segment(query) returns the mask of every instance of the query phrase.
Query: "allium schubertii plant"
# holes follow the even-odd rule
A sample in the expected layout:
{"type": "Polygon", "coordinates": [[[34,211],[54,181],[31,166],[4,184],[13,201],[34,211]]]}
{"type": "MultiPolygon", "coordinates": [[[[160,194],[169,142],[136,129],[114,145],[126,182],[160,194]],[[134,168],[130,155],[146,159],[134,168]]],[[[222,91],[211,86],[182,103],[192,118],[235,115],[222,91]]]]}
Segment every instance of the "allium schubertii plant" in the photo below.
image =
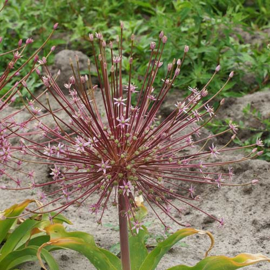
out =
{"type": "MultiPolygon", "coordinates": [[[[218,158],[222,153],[242,148],[240,147],[228,148],[229,143],[234,139],[237,128],[232,122],[226,131],[204,138],[200,138],[201,130],[213,117],[224,101],[222,100],[217,108],[211,106],[213,100],[234,76],[232,71],[222,88],[206,101],[202,101],[208,95],[207,88],[220,68],[216,67],[213,75],[202,89],[191,88],[188,96],[181,101],[176,101],[173,111],[163,121],[159,117],[159,112],[167,94],[176,83],[189,47],[185,46],[182,59],[175,60],[168,65],[166,74],[159,87],[154,88],[155,78],[162,64],[161,59],[167,38],[161,31],[158,43],[150,42],[150,56],[144,77],[139,85],[133,85],[134,72],[132,68],[135,38],[132,34],[129,50],[123,48],[123,24],[121,23],[121,33],[118,39],[108,45],[100,33],[89,35],[100,88],[92,83],[90,65],[88,75],[81,75],[78,60],[76,68],[71,64],[74,74],[64,86],[69,93],[68,97],[57,83],[57,75],[53,76],[46,65],[46,56],[40,60],[36,57],[31,72],[35,69],[44,83],[44,91],[36,98],[27,86],[27,78],[22,79],[10,93],[20,95],[20,87],[25,87],[33,99],[25,102],[23,110],[29,113],[29,119],[17,124],[13,118],[1,119],[1,173],[10,178],[13,184],[0,186],[4,190],[41,189],[48,185],[55,185],[55,189],[45,194],[43,190],[38,193],[43,205],[28,211],[33,214],[44,214],[54,211],[52,219],[73,204],[88,204],[91,212],[98,215],[98,223],[101,223],[104,212],[112,207],[118,207],[120,233],[121,263],[115,264],[117,257],[109,257],[108,252],[103,254],[114,265],[112,269],[155,269],[158,262],[171,246],[184,237],[201,231],[189,228],[178,231],[162,243],[148,255],[141,236],[146,230],[143,224],[143,218],[146,212],[145,202],[164,226],[169,229],[160,215],[164,213],[180,226],[191,226],[172,216],[172,210],[181,212],[179,205],[184,204],[194,208],[223,225],[224,220],[211,215],[198,207],[193,201],[199,200],[195,188],[197,184],[213,185],[218,187],[225,186],[238,186],[230,181],[234,173],[229,166],[227,173],[218,173],[211,168],[245,160],[260,155],[255,148],[263,143],[258,139],[257,144],[247,146],[253,149],[248,156],[229,162],[221,162],[218,158]],[[35,183],[34,171],[27,171],[27,162],[50,165],[52,180],[45,183],[35,183]],[[226,132],[232,132],[232,139],[220,149],[209,141],[226,132]],[[141,258],[135,260],[136,252],[129,244],[129,240],[139,242],[143,247],[143,254],[141,258]],[[98,108],[96,97],[97,90],[101,92],[103,108],[98,108]],[[123,72],[123,57],[128,57],[129,64],[128,73],[123,72]],[[54,126],[43,123],[43,117],[51,117],[54,126]],[[58,109],[51,109],[49,95],[58,105],[58,109]],[[12,145],[9,139],[20,138],[20,145],[12,145]],[[88,203],[95,192],[99,195],[97,201],[88,203]],[[69,122],[59,116],[59,112],[63,112],[68,116],[69,122]],[[9,169],[16,169],[17,176],[9,174],[9,169]],[[177,193],[180,185],[187,195],[177,193]],[[41,75],[40,64],[47,75],[41,75]],[[35,128],[28,132],[25,127],[33,127],[34,122],[35,128]],[[43,139],[35,141],[38,134],[43,139]],[[46,94],[46,103],[41,101],[46,94]],[[192,140],[195,135],[197,140],[192,140]]],[[[232,259],[224,257],[209,257],[193,268],[179,265],[177,269],[201,269],[207,265],[209,269],[218,269],[218,263],[236,269],[268,258],[261,255],[242,254],[232,259]]],[[[255,184],[258,180],[254,180],[241,185],[255,184]]],[[[6,80],[3,74],[0,81],[6,80]]],[[[96,265],[97,269],[105,269],[96,265]]]]}

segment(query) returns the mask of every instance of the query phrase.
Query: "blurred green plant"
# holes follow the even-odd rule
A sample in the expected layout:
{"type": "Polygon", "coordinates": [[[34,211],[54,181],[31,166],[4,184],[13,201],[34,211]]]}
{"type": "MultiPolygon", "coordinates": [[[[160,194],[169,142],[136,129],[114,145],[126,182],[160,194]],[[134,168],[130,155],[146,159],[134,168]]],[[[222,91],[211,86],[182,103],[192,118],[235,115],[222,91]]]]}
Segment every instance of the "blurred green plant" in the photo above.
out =
{"type": "MultiPolygon", "coordinates": [[[[248,104],[243,110],[243,112],[246,116],[247,117],[255,119],[259,124],[261,128],[260,129],[250,128],[249,128],[251,135],[249,139],[243,142],[239,139],[235,140],[236,143],[242,146],[247,145],[250,143],[255,142],[258,138],[262,138],[264,144],[264,148],[260,147],[259,146],[259,151],[264,150],[264,153],[260,156],[258,158],[263,160],[270,161],[270,119],[268,118],[264,118],[260,112],[254,108],[252,108],[251,104],[248,104]]],[[[240,128],[244,129],[248,128],[245,126],[243,122],[239,122],[239,124],[240,128]]]]}
{"type": "MultiPolygon", "coordinates": [[[[17,38],[38,37],[35,46],[39,47],[46,34],[46,28],[51,27],[54,23],[59,22],[61,32],[51,42],[55,45],[63,45],[63,37],[68,47],[75,48],[91,54],[87,49],[88,45],[86,41],[89,33],[102,31],[106,39],[110,39],[116,35],[118,27],[112,27],[121,20],[125,22],[125,34],[127,38],[132,33],[136,34],[139,43],[135,49],[136,55],[140,60],[135,63],[135,67],[142,76],[145,72],[146,64],[144,56],[150,40],[162,30],[168,35],[173,45],[167,46],[164,52],[164,70],[167,65],[166,59],[178,58],[178,50],[182,51],[185,44],[189,45],[192,49],[182,76],[178,79],[179,89],[190,87],[199,87],[204,84],[218,62],[222,68],[215,81],[208,89],[212,93],[219,89],[223,80],[233,68],[237,72],[234,81],[228,84],[222,95],[228,97],[237,97],[263,88],[269,81],[269,49],[267,49],[267,33],[263,30],[269,28],[269,2],[261,0],[255,2],[249,7],[243,0],[235,1],[217,1],[207,0],[199,2],[195,0],[187,1],[178,0],[154,1],[136,1],[96,0],[60,1],[44,0],[42,5],[38,5],[32,0],[23,0],[19,3],[14,0],[10,0],[0,19],[2,35],[6,38],[3,46],[10,46],[17,38]],[[253,37],[248,40],[244,39],[245,34],[253,37]],[[252,84],[247,77],[254,78],[252,84]]],[[[123,65],[126,70],[129,65],[123,65]]],[[[140,75],[134,81],[140,80],[140,75]]]]}
{"type": "MultiPolygon", "coordinates": [[[[263,117],[261,113],[257,110],[250,105],[252,104],[248,104],[243,110],[244,116],[247,118],[256,120],[257,124],[260,128],[254,128],[247,126],[243,120],[234,123],[242,130],[248,130],[250,135],[250,136],[247,140],[243,140],[238,137],[234,138],[234,143],[235,143],[241,146],[245,146],[256,143],[257,139],[261,138],[265,147],[258,146],[258,151],[263,151],[263,154],[257,157],[259,159],[265,160],[269,162],[270,160],[270,119],[263,117]]],[[[222,120],[218,119],[214,119],[205,126],[214,133],[218,133],[224,131],[230,123],[231,119],[226,119],[222,120]]]]}

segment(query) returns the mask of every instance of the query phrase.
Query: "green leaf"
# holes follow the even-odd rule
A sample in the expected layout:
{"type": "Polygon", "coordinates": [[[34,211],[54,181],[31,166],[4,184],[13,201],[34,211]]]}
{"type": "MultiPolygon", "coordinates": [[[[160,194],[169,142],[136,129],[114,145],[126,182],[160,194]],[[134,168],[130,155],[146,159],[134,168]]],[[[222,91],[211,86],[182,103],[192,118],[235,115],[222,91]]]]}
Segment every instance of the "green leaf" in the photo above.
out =
{"type": "Polygon", "coordinates": [[[3,246],[1,249],[0,260],[1,261],[6,255],[14,250],[19,243],[22,238],[27,234],[31,235],[30,234],[31,229],[39,222],[33,220],[27,219],[29,220],[24,221],[21,225],[17,227],[9,237],[7,241],[3,246]]]}
{"type": "MultiPolygon", "coordinates": [[[[40,235],[42,236],[38,236],[32,239],[28,242],[28,246],[40,246],[45,243],[49,241],[49,239],[50,239],[48,235],[40,235]]],[[[17,248],[19,249],[23,249],[24,247],[24,245],[23,245],[19,247],[17,248]]]]}
{"type": "Polygon", "coordinates": [[[46,246],[51,245],[56,247],[65,248],[71,249],[77,251],[87,257],[92,264],[98,269],[103,270],[109,269],[114,270],[121,270],[121,263],[119,259],[113,254],[108,251],[98,248],[95,243],[92,235],[82,232],[66,232],[66,231],[62,224],[53,224],[45,228],[46,232],[50,235],[50,241],[42,246],[40,249],[46,246]]]}
{"type": "Polygon", "coordinates": [[[116,269],[120,270],[122,269],[122,265],[121,262],[118,257],[113,254],[107,250],[100,248],[99,249],[109,260],[112,264],[113,265],[117,268],[116,269]]]}
{"type": "Polygon", "coordinates": [[[45,229],[47,233],[48,234],[49,234],[51,239],[54,239],[66,237],[74,237],[82,239],[82,240],[91,245],[92,245],[96,246],[93,236],[87,233],[78,231],[74,232],[67,232],[63,226],[62,224],[53,224],[51,225],[46,227],[45,229]]]}
{"type": "Polygon", "coordinates": [[[139,230],[139,233],[137,234],[131,235],[129,238],[130,257],[131,263],[131,269],[134,270],[140,269],[140,267],[147,256],[148,254],[147,248],[145,246],[145,237],[148,233],[146,228],[142,229],[144,230],[139,230]]]}
{"type": "Polygon", "coordinates": [[[12,219],[12,217],[16,217],[19,216],[28,205],[30,203],[35,201],[33,200],[27,200],[22,203],[18,205],[19,204],[16,204],[9,208],[4,211],[4,216],[8,219],[2,220],[0,220],[0,243],[5,239],[8,232],[17,219],[16,218],[12,219]]]}
{"type": "MultiPolygon", "coordinates": [[[[64,238],[59,238],[50,240],[47,244],[47,245],[51,245],[62,248],[71,249],[76,251],[82,254],[89,259],[90,262],[99,270],[108,270],[106,269],[115,270],[120,270],[117,266],[112,264],[110,259],[99,248],[95,246],[85,242],[83,239],[72,237],[66,237],[64,238]]],[[[44,265],[41,264],[43,268],[45,268],[46,269],[44,265]]],[[[40,257],[40,255],[38,252],[38,257],[40,257]]],[[[39,253],[41,250],[40,248],[39,253]]],[[[45,245],[42,246],[45,247],[45,245]]]]}
{"type": "MultiPolygon", "coordinates": [[[[8,270],[13,268],[23,263],[37,260],[37,256],[38,246],[30,246],[21,250],[14,251],[8,254],[0,263],[0,269],[3,269],[8,270]]],[[[57,263],[47,250],[43,249],[45,250],[42,250],[41,255],[48,264],[50,268],[50,269],[57,270],[59,269],[57,263]]]]}
{"type": "MultiPolygon", "coordinates": [[[[151,251],[148,255],[139,269],[142,270],[154,270],[157,266],[162,257],[169,251],[172,246],[182,239],[186,237],[194,234],[199,233],[205,234],[206,232],[209,236],[208,232],[201,231],[191,228],[187,228],[179,230],[178,231],[170,236],[164,241],[159,243],[156,248],[151,251]]],[[[211,246],[212,247],[213,245],[213,241],[211,246]]],[[[210,235],[211,239],[213,238],[210,235]]]]}
{"type": "Polygon", "coordinates": [[[224,256],[211,256],[204,259],[199,262],[199,263],[192,267],[181,265],[170,268],[167,270],[215,270],[219,269],[226,270],[233,270],[241,268],[250,265],[252,265],[259,262],[266,261],[270,262],[270,259],[260,254],[250,254],[244,253],[246,254],[240,254],[233,258],[231,258],[224,256]]]}

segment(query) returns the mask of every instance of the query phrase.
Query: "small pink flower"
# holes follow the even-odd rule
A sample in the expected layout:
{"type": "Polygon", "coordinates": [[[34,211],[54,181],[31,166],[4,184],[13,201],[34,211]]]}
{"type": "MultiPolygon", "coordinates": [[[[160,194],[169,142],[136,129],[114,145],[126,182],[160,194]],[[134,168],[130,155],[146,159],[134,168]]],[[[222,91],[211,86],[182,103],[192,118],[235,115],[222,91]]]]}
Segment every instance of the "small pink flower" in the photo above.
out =
{"type": "Polygon", "coordinates": [[[132,186],[130,182],[129,181],[125,182],[127,181],[123,181],[123,185],[119,187],[123,190],[123,195],[124,195],[128,196],[131,191],[132,186]]]}
{"type": "Polygon", "coordinates": [[[213,107],[211,107],[207,104],[206,106],[205,104],[205,108],[208,113],[209,113],[210,117],[212,117],[214,115],[214,111],[213,107]]]}
{"type": "Polygon", "coordinates": [[[209,147],[211,155],[215,157],[216,158],[218,154],[220,154],[220,152],[218,152],[217,148],[213,145],[215,144],[212,144],[212,147],[209,147]]]}
{"type": "Polygon", "coordinates": [[[188,188],[189,191],[189,195],[192,197],[190,198],[194,198],[195,192],[195,188],[191,185],[189,189],[188,188]]]}
{"type": "Polygon", "coordinates": [[[263,147],[264,145],[261,139],[259,138],[257,138],[256,141],[256,145],[260,147],[263,147]]]}
{"type": "Polygon", "coordinates": [[[238,127],[237,125],[232,123],[232,121],[230,121],[229,126],[230,128],[233,132],[235,135],[237,133],[238,127]]]}
{"type": "Polygon", "coordinates": [[[102,159],[101,163],[97,164],[95,164],[99,167],[100,167],[97,171],[97,172],[102,171],[103,171],[103,174],[106,174],[108,168],[109,170],[111,167],[111,166],[107,164],[109,164],[109,160],[108,159],[105,163],[102,159]]]}
{"type": "Polygon", "coordinates": [[[225,181],[224,180],[223,178],[222,180],[222,174],[219,174],[217,179],[215,181],[217,184],[218,188],[221,188],[221,182],[225,181]]]}
{"type": "Polygon", "coordinates": [[[131,125],[128,123],[130,119],[129,118],[125,119],[122,115],[121,117],[116,119],[119,123],[118,126],[122,127],[120,128],[126,128],[124,127],[131,125]]]}
{"type": "Polygon", "coordinates": [[[140,222],[136,221],[134,222],[133,223],[134,227],[133,225],[132,230],[136,230],[137,235],[139,232],[139,230],[143,230],[142,224],[140,222]]]}
{"type": "Polygon", "coordinates": [[[123,102],[127,100],[128,99],[124,99],[121,97],[117,98],[114,98],[114,102],[115,100],[114,104],[118,107],[121,105],[126,106],[125,102],[123,102]]]}

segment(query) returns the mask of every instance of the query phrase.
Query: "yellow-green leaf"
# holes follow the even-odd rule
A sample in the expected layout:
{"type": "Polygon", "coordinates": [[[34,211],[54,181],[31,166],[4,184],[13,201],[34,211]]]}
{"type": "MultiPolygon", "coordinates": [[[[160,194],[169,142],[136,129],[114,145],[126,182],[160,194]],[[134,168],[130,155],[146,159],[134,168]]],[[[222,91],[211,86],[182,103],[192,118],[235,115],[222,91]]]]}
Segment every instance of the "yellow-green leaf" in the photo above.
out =
{"type": "Polygon", "coordinates": [[[157,266],[162,257],[169,251],[169,249],[179,241],[184,238],[191,235],[199,233],[202,234],[206,234],[210,237],[211,241],[211,246],[209,250],[207,251],[206,255],[210,250],[213,246],[214,242],[212,235],[209,232],[197,230],[192,228],[186,228],[184,229],[178,230],[178,231],[170,236],[165,240],[164,241],[159,243],[155,249],[151,252],[148,255],[144,261],[139,269],[142,270],[154,270],[157,266]]]}
{"type": "Polygon", "coordinates": [[[261,254],[254,254],[242,253],[244,254],[240,254],[235,257],[231,258],[224,256],[211,256],[204,259],[199,262],[199,263],[192,267],[181,265],[170,268],[167,270],[215,270],[219,269],[226,270],[233,270],[245,267],[259,262],[266,261],[270,262],[270,258],[267,257],[261,254]]]}
{"type": "Polygon", "coordinates": [[[90,262],[95,266],[97,270],[121,270],[116,266],[118,265],[113,265],[111,262],[103,252],[99,250],[99,248],[95,246],[85,242],[83,239],[81,239],[74,237],[64,237],[66,238],[61,238],[53,239],[48,242],[40,247],[37,255],[39,259],[41,265],[45,270],[46,268],[41,259],[40,254],[42,250],[45,246],[51,245],[63,248],[70,249],[74,250],[82,254],[89,259],[90,262]]]}
{"type": "Polygon", "coordinates": [[[22,203],[20,204],[16,204],[12,206],[4,211],[3,212],[3,216],[7,219],[1,220],[0,221],[0,243],[4,240],[9,230],[15,222],[17,219],[16,217],[20,215],[23,211],[31,202],[35,202],[35,200],[28,200],[30,199],[26,200],[22,203]]]}
{"type": "MultiPolygon", "coordinates": [[[[36,246],[30,246],[21,250],[17,250],[10,253],[0,262],[0,268],[1,270],[5,270],[14,269],[14,267],[26,262],[33,261],[37,260],[37,253],[38,247],[36,246]]],[[[41,255],[49,265],[50,269],[57,270],[59,269],[57,264],[54,259],[47,250],[43,249],[41,255]]]]}
{"type": "Polygon", "coordinates": [[[50,235],[50,239],[54,239],[66,237],[74,237],[82,239],[82,240],[91,245],[92,245],[96,246],[93,236],[87,233],[78,231],[72,232],[67,232],[62,224],[56,223],[58,224],[53,224],[46,227],[45,229],[48,235],[50,235]]]}

